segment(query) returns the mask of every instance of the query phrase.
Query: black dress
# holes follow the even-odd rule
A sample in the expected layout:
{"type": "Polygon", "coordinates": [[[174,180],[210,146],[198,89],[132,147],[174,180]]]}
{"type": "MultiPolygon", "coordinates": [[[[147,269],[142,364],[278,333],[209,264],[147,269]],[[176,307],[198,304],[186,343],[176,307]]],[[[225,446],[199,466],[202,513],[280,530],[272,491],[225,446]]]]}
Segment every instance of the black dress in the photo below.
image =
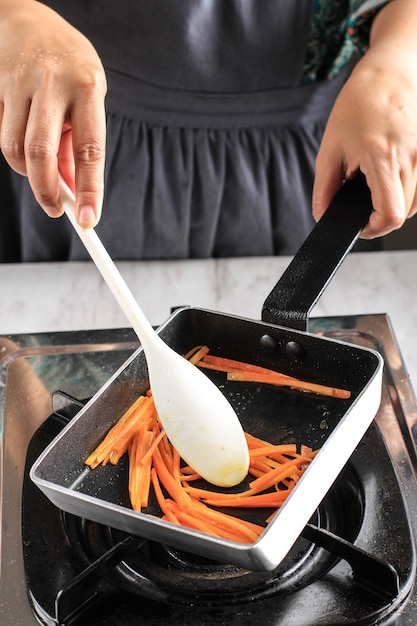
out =
{"type": "MultiPolygon", "coordinates": [[[[334,79],[302,84],[302,73],[311,21],[312,3],[302,0],[129,0],[50,0],[46,2],[91,39],[103,61],[108,78],[107,115],[107,149],[103,216],[96,230],[114,259],[167,259],[294,254],[312,228],[311,199],[315,158],[329,112],[350,68],[345,69],[334,79]]],[[[2,162],[3,198],[0,213],[0,261],[47,261],[87,259],[87,255],[65,217],[52,221],[38,208],[25,178],[12,174],[2,162]]]]}

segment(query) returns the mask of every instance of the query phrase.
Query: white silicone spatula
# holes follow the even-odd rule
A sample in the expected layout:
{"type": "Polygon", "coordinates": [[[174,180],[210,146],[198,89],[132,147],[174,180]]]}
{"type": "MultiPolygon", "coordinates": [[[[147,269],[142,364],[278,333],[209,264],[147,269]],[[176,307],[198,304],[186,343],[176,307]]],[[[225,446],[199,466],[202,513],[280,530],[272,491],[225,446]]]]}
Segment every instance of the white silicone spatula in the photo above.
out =
{"type": "Polygon", "coordinates": [[[72,191],[61,178],[60,183],[61,204],[65,212],[104,279],[130,322],[142,345],[147,361],[151,388],[158,415],[169,439],[183,459],[209,482],[219,486],[232,486],[241,482],[247,473],[249,462],[249,453],[242,427],[233,409],[223,394],[205,374],[169,347],[158,335],[148,321],[106,250],[94,229],[82,229],[75,219],[75,199],[72,191]]]}

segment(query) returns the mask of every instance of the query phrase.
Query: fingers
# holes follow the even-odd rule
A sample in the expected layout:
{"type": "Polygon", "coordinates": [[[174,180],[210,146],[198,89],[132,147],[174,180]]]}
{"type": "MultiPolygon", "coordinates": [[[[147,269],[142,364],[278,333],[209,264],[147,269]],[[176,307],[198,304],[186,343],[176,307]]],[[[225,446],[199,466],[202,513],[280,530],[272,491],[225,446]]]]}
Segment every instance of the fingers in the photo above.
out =
{"type": "Polygon", "coordinates": [[[371,192],[372,202],[374,210],[367,225],[361,233],[361,238],[370,239],[383,236],[401,227],[407,219],[417,213],[417,156],[413,149],[395,148],[386,151],[381,145],[363,144],[358,143],[352,148],[347,150],[348,141],[346,136],[337,136],[332,128],[329,142],[326,132],[316,160],[316,173],[312,197],[313,214],[316,220],[320,219],[344,181],[350,179],[360,171],[364,174],[371,192]]]}
{"type": "Polygon", "coordinates": [[[46,213],[51,217],[59,217],[63,212],[59,202],[58,169],[76,193],[77,203],[77,213],[80,224],[84,227],[94,226],[100,218],[103,195],[103,184],[106,134],[104,104],[104,91],[103,86],[89,83],[88,87],[76,89],[77,99],[68,105],[65,97],[52,85],[44,85],[42,90],[36,92],[32,100],[23,97],[17,98],[11,91],[0,108],[0,120],[1,126],[0,143],[3,154],[11,167],[16,171],[27,176],[35,197],[46,213]],[[13,106],[18,101],[20,106],[13,106]]]}
{"type": "MultiPolygon", "coordinates": [[[[335,167],[331,163],[327,163],[326,157],[320,157],[321,153],[319,152],[316,165],[316,173],[312,195],[312,208],[313,216],[317,222],[326,211],[337,192],[341,187],[345,179],[344,168],[340,167],[335,167]]],[[[335,159],[332,163],[338,163],[335,159]]]]}
{"type": "Polygon", "coordinates": [[[100,216],[102,200],[105,146],[105,125],[104,102],[106,90],[106,79],[100,59],[89,41],[53,11],[41,3],[31,3],[26,11],[14,11],[12,5],[3,7],[8,18],[0,22],[0,38],[4,47],[0,60],[0,146],[4,156],[14,170],[27,176],[36,198],[48,215],[55,217],[62,214],[59,198],[58,174],[59,170],[76,194],[78,215],[81,225],[88,227],[96,224],[100,216]],[[34,27],[34,23],[44,25],[42,29],[34,27]]]}
{"type": "Polygon", "coordinates": [[[87,95],[83,98],[79,98],[74,105],[71,116],[72,132],[72,146],[75,164],[75,187],[77,203],[76,214],[80,225],[86,228],[95,225],[100,218],[103,198],[103,188],[105,153],[106,129],[104,101],[104,95],[102,89],[94,89],[91,95],[87,95]]]}
{"type": "Polygon", "coordinates": [[[330,163],[337,164],[337,159],[334,154],[332,159],[317,158],[316,174],[312,197],[313,215],[317,221],[321,217],[344,182],[354,176],[360,170],[365,174],[366,180],[371,192],[372,203],[374,210],[366,226],[361,233],[361,238],[370,239],[383,236],[400,228],[406,220],[417,213],[417,171],[407,165],[401,173],[398,167],[388,167],[386,163],[377,168],[376,163],[378,159],[364,159],[364,163],[359,165],[355,161],[350,167],[346,166],[332,167],[330,163]]]}
{"type": "Polygon", "coordinates": [[[59,200],[58,170],[76,193],[77,207],[77,219],[82,226],[87,228],[96,225],[100,217],[103,194],[103,184],[105,149],[105,122],[103,90],[89,84],[88,89],[81,86],[76,90],[77,97],[66,114],[66,101],[45,90],[33,100],[28,120],[24,141],[24,158],[26,173],[36,198],[48,215],[55,218],[63,213],[59,200]]]}
{"type": "Polygon", "coordinates": [[[374,210],[370,218],[368,223],[361,233],[361,238],[370,239],[388,234],[388,233],[401,227],[407,218],[408,212],[406,208],[406,201],[403,183],[398,172],[392,171],[384,175],[380,172],[374,170],[364,171],[366,177],[367,183],[371,191],[372,203],[374,210]]]}
{"type": "Polygon", "coordinates": [[[58,155],[64,120],[63,103],[57,101],[53,98],[48,98],[48,92],[41,95],[37,95],[32,102],[24,138],[24,159],[26,172],[35,197],[46,213],[51,217],[59,217],[63,212],[59,202],[58,177],[58,155]]]}
{"type": "Polygon", "coordinates": [[[24,91],[20,91],[21,81],[15,76],[16,80],[7,82],[2,88],[4,92],[4,100],[2,100],[0,109],[1,117],[0,144],[3,155],[11,167],[19,173],[26,174],[26,168],[24,148],[24,140],[30,107],[30,99],[24,91]]]}

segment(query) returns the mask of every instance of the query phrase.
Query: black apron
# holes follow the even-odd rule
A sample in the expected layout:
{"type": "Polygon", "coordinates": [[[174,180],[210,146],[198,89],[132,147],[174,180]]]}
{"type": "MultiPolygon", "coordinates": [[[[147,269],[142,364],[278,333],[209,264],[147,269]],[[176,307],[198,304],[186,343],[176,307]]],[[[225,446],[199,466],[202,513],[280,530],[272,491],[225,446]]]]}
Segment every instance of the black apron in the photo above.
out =
{"type": "MultiPolygon", "coordinates": [[[[169,259],[294,254],[312,228],[311,201],[315,159],[329,112],[349,70],[345,70],[335,79],[300,86],[313,4],[305,0],[182,0],[127,0],[118,4],[111,0],[48,0],[48,4],[90,38],[102,58],[108,78],[107,115],[107,148],[103,216],[96,230],[114,259],[169,259]]],[[[26,179],[13,174],[16,207],[8,206],[9,238],[3,249],[20,257],[2,260],[42,261],[79,260],[89,258],[65,217],[55,220],[46,217],[36,205],[26,179]]]]}

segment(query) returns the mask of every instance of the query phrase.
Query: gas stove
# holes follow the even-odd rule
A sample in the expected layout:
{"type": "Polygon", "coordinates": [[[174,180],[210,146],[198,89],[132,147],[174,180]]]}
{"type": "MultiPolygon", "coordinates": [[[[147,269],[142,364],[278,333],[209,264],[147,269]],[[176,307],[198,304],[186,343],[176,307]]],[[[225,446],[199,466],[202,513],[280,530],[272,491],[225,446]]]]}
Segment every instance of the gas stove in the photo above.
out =
{"type": "Polygon", "coordinates": [[[27,478],[29,467],[48,443],[138,346],[132,330],[124,329],[0,337],[1,514],[0,575],[0,626],[69,625],[181,624],[212,625],[219,624],[307,626],[357,624],[415,625],[417,621],[416,548],[417,542],[417,410],[415,398],[387,315],[372,315],[310,319],[310,331],[378,350],[385,360],[382,402],[376,418],[341,474],[285,560],[272,572],[253,572],[186,553],[64,513],[54,507],[27,478]]]}

